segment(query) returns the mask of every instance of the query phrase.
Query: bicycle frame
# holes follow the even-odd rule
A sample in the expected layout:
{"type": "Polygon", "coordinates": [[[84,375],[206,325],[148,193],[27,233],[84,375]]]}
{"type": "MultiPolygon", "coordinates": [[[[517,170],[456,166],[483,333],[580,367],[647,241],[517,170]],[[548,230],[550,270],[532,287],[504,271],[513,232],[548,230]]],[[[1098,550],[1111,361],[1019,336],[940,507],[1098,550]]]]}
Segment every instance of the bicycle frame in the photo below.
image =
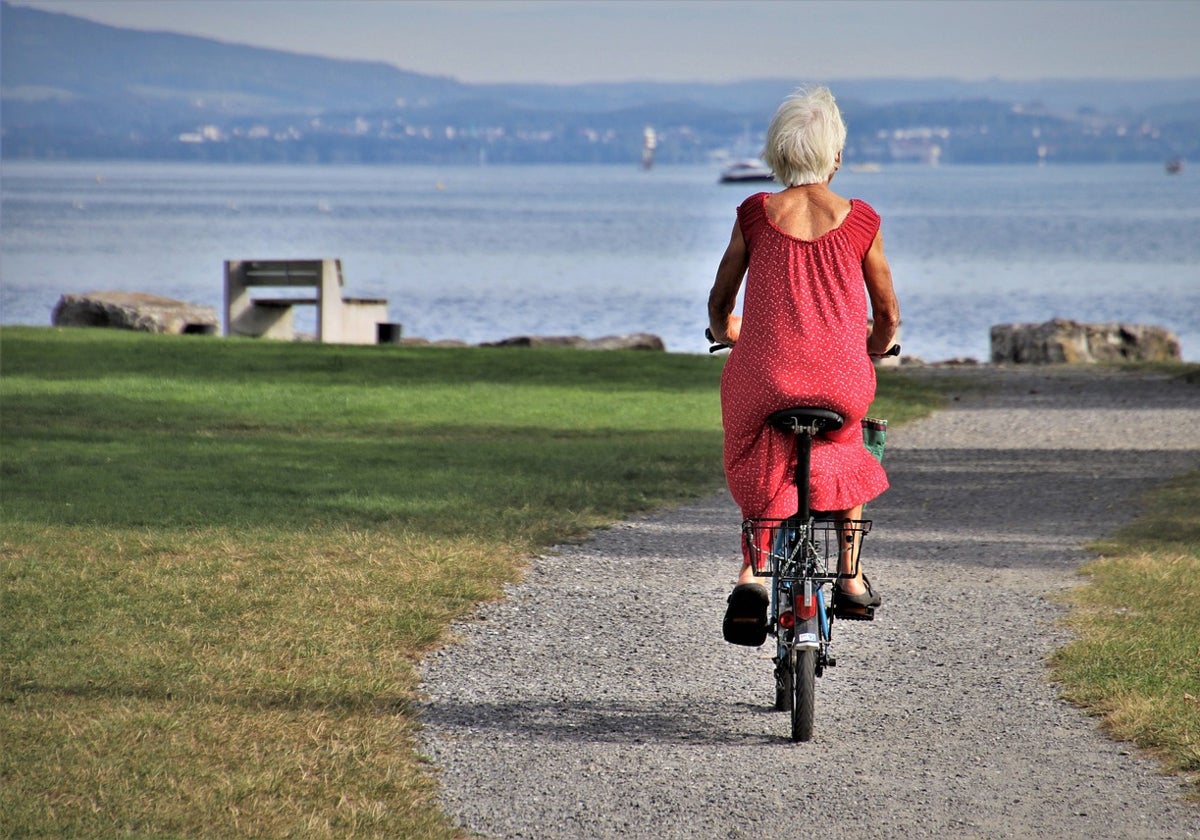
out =
{"type": "MultiPolygon", "coordinates": [[[[836,580],[856,578],[863,538],[871,529],[871,520],[819,520],[812,517],[810,480],[812,441],[817,434],[840,429],[846,418],[827,408],[809,406],[777,411],[766,419],[775,428],[794,435],[797,442],[796,484],[798,503],[796,515],[787,519],[746,519],[742,527],[747,556],[757,576],[772,577],[767,631],[776,636],[775,676],[776,680],[776,708],[791,710],[793,740],[809,740],[812,734],[814,707],[814,678],[837,662],[829,653],[835,609],[842,618],[872,620],[874,607],[847,607],[833,601],[836,580]],[[832,553],[829,548],[831,533],[837,533],[832,553]],[[850,554],[843,560],[843,549],[848,545],[850,554]],[[797,611],[795,594],[801,594],[797,611]]],[[[863,418],[862,426],[872,434],[863,444],[881,461],[887,421],[863,418]]],[[[711,329],[704,330],[714,353],[731,347],[715,340],[711,329]]],[[[881,354],[868,354],[875,358],[900,355],[898,343],[881,354]]]]}
{"type": "Polygon", "coordinates": [[[771,416],[772,425],[797,435],[796,481],[798,501],[797,514],[787,519],[747,519],[743,524],[743,535],[756,575],[772,577],[768,631],[776,636],[775,672],[777,709],[791,711],[792,740],[806,741],[812,737],[814,710],[814,679],[837,662],[830,654],[834,614],[833,587],[837,580],[856,576],[863,535],[870,531],[870,520],[836,520],[812,517],[809,482],[812,438],[831,423],[841,426],[841,416],[821,409],[796,409],[771,416]]]}
{"type": "Polygon", "coordinates": [[[871,526],[870,520],[815,520],[811,517],[802,523],[796,519],[748,519],[743,524],[743,537],[750,548],[756,574],[771,577],[768,630],[776,639],[776,652],[774,657],[776,689],[775,705],[777,709],[792,712],[792,740],[809,740],[812,734],[813,700],[812,678],[823,676],[825,668],[836,666],[836,660],[831,653],[834,617],[831,588],[839,579],[852,577],[858,562],[857,551],[853,557],[850,572],[840,573],[838,567],[842,546],[848,534],[857,549],[871,526]]]}

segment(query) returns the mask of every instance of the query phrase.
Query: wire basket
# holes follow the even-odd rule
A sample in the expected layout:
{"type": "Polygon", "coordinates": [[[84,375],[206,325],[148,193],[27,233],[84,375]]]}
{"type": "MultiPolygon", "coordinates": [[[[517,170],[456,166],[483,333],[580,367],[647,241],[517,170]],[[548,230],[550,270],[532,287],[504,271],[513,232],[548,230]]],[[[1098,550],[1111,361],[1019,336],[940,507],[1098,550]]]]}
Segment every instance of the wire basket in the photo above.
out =
{"type": "Polygon", "coordinates": [[[838,579],[840,547],[844,544],[848,545],[852,553],[849,573],[840,577],[853,577],[857,572],[863,538],[871,530],[872,520],[810,520],[810,538],[804,540],[805,528],[795,519],[774,519],[752,518],[744,521],[742,527],[743,540],[756,575],[798,580],[805,577],[832,580],[838,579]]]}

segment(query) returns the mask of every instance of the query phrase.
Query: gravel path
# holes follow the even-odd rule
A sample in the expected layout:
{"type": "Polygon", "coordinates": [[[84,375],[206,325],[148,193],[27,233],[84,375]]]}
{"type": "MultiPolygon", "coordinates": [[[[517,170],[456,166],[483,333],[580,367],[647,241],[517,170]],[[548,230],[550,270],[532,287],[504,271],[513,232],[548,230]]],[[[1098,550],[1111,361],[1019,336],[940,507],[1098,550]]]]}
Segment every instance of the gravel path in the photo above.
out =
{"type": "MultiPolygon", "coordinates": [[[[466,829],[488,838],[754,838],[794,834],[801,820],[818,820],[830,838],[1200,838],[1200,808],[1182,800],[1180,781],[1159,774],[1152,763],[1101,735],[1094,721],[1056,698],[1043,659],[1066,640],[1057,593],[1074,583],[1086,541],[1110,532],[1135,513],[1128,503],[1171,474],[1200,465],[1200,390],[1150,375],[1063,368],[979,371],[995,388],[964,389],[948,410],[890,434],[886,459],[893,488],[871,508],[876,530],[866,539],[865,563],[886,602],[874,623],[839,622],[834,629],[838,666],[818,681],[816,735],[807,745],[790,743],[786,718],[773,710],[770,652],[723,644],[719,624],[736,569],[738,513],[726,495],[618,525],[532,561],[529,579],[456,631],[460,640],[424,663],[423,748],[438,770],[443,805],[466,829]]],[[[912,375],[960,376],[951,370],[927,370],[912,375]]]]}

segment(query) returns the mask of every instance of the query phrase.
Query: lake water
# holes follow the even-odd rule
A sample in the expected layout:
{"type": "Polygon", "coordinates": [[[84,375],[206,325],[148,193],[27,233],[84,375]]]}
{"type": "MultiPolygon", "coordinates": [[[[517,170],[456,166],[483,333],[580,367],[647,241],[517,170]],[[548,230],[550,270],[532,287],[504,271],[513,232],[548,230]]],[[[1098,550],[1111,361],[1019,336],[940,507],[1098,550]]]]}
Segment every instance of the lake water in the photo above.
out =
{"type": "MultiPolygon", "coordinates": [[[[759,187],[717,184],[715,167],[663,167],[646,172],[633,167],[269,167],[169,164],[4,162],[0,168],[0,323],[45,325],[60,294],[105,289],[148,292],[222,308],[224,259],[341,258],[348,295],[388,298],[390,319],[403,323],[405,336],[482,342],[520,334],[656,333],[676,352],[705,352],[706,296],[740,201],[759,187]]],[[[902,308],[904,350],[932,361],[963,356],[988,359],[990,325],[1064,317],[1086,321],[1122,321],[1166,326],[1180,337],[1185,359],[1200,360],[1200,172],[1168,177],[1159,165],[1063,167],[891,167],[877,173],[841,172],[834,184],[839,193],[869,201],[883,216],[885,242],[902,308]]],[[[312,315],[299,314],[298,327],[314,332],[312,315]]]]}

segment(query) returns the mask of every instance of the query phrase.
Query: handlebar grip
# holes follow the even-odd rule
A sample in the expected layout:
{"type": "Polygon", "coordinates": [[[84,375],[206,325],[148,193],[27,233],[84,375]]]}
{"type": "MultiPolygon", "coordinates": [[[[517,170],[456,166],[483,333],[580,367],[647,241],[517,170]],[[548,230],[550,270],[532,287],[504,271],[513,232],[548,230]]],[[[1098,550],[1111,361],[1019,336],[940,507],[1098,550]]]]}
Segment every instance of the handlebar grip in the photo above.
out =
{"type": "Polygon", "coordinates": [[[717,341],[711,331],[711,328],[706,328],[704,332],[706,339],[710,342],[709,353],[715,353],[726,349],[730,349],[730,346],[717,341]]]}
{"type": "MultiPolygon", "coordinates": [[[[724,349],[730,349],[730,346],[717,341],[712,333],[711,328],[706,327],[704,333],[705,337],[711,344],[709,352],[714,353],[724,349]]],[[[883,353],[879,354],[868,354],[874,358],[896,357],[900,355],[902,347],[898,344],[894,344],[883,353]]]]}

